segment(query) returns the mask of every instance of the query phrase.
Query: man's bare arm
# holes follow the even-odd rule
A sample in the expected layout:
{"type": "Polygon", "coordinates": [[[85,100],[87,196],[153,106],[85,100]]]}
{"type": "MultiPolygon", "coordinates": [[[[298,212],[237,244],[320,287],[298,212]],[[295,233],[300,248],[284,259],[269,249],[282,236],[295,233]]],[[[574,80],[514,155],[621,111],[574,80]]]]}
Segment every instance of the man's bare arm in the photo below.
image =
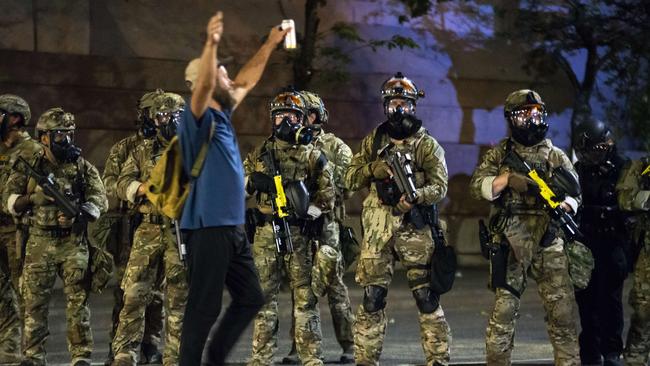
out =
{"type": "Polygon", "coordinates": [[[277,27],[273,27],[270,32],[266,42],[260,48],[256,53],[242,68],[237,75],[234,81],[236,87],[232,95],[235,101],[235,108],[243,100],[250,90],[252,90],[259,81],[267,64],[271,54],[280,42],[282,42],[285,36],[292,28],[281,30],[277,27]]]}
{"type": "Polygon", "coordinates": [[[199,63],[199,69],[196,84],[192,93],[191,106],[191,110],[194,118],[199,119],[206,111],[211,100],[213,92],[216,86],[217,56],[217,51],[223,30],[223,14],[219,11],[209,21],[207,27],[207,36],[205,45],[199,63]]]}

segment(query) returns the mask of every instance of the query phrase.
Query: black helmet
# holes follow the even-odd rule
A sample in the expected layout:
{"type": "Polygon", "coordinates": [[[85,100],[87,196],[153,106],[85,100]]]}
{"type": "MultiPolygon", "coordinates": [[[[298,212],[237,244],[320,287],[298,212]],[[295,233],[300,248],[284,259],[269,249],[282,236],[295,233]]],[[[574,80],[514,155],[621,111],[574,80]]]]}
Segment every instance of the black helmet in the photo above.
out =
{"type": "Polygon", "coordinates": [[[580,161],[587,164],[598,164],[608,158],[615,149],[615,145],[613,133],[607,125],[602,121],[592,117],[589,117],[575,127],[573,145],[580,161]]]}
{"type": "Polygon", "coordinates": [[[545,104],[538,93],[529,89],[523,89],[511,93],[506,99],[504,106],[504,115],[510,126],[513,139],[525,146],[532,146],[542,141],[545,137],[549,127],[546,121],[546,109],[545,104]]]}

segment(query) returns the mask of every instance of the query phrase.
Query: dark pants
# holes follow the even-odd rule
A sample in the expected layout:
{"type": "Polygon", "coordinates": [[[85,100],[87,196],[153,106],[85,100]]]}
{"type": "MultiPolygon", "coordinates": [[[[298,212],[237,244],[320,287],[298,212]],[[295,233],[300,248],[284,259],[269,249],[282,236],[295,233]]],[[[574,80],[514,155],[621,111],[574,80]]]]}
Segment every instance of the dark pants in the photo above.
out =
{"type": "Polygon", "coordinates": [[[576,298],[579,310],[582,330],[579,336],[580,352],[582,364],[595,364],[600,363],[601,358],[610,355],[618,356],[622,354],[623,348],[622,332],[624,325],[622,297],[623,284],[627,273],[627,268],[624,250],[616,240],[608,240],[602,237],[596,240],[586,240],[594,256],[595,264],[591,280],[587,288],[576,293],[576,298]]]}
{"type": "Polygon", "coordinates": [[[180,349],[180,366],[215,365],[222,365],[236,341],[264,304],[264,299],[250,249],[244,230],[240,227],[229,226],[204,228],[190,231],[187,239],[189,288],[188,299],[184,317],[180,349]],[[232,297],[232,301],[219,324],[216,323],[221,310],[224,283],[232,297]]]}

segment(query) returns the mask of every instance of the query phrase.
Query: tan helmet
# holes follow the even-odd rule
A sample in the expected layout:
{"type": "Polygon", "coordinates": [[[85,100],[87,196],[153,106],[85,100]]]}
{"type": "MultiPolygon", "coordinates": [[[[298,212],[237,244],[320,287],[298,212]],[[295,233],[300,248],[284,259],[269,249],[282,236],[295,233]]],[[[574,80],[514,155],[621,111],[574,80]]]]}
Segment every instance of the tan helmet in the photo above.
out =
{"type": "Polygon", "coordinates": [[[285,91],[278,94],[269,104],[270,118],[273,118],[273,113],[280,111],[294,111],[299,113],[301,119],[306,115],[307,109],[307,105],[304,98],[301,95],[301,94],[295,91],[285,91]]]}
{"type": "Polygon", "coordinates": [[[164,94],[165,92],[159,88],[153,91],[145,93],[139,100],[137,105],[138,115],[139,117],[150,108],[152,107],[154,102],[155,98],[164,94]]]}
{"type": "Polygon", "coordinates": [[[394,76],[388,79],[382,84],[381,93],[384,103],[394,98],[402,98],[412,100],[415,104],[418,98],[422,98],[426,95],[423,90],[419,90],[412,80],[405,77],[401,72],[397,72],[394,76]]]}
{"type": "Polygon", "coordinates": [[[39,132],[55,130],[73,130],[76,128],[74,115],[70,113],[66,112],[60,107],[56,107],[49,109],[40,116],[37,122],[36,126],[37,136],[39,132]]]}
{"type": "Polygon", "coordinates": [[[156,95],[153,99],[153,103],[149,109],[149,118],[154,119],[157,113],[171,113],[180,111],[185,108],[185,100],[179,95],[171,92],[167,92],[160,95],[156,95]]]}
{"type": "Polygon", "coordinates": [[[0,96],[0,110],[3,110],[11,114],[21,114],[24,120],[24,125],[28,124],[31,118],[31,113],[30,108],[27,102],[22,98],[16,95],[10,94],[4,94],[0,96]]]}
{"type": "Polygon", "coordinates": [[[504,106],[504,114],[507,119],[512,111],[525,106],[536,105],[542,106],[545,111],[545,104],[542,99],[540,95],[535,91],[528,89],[523,89],[512,92],[508,95],[505,101],[504,106]]]}
{"type": "Polygon", "coordinates": [[[327,123],[329,115],[327,110],[321,97],[315,93],[308,91],[300,91],[301,94],[306,103],[308,114],[313,112],[317,113],[319,122],[324,124],[327,123]]]}

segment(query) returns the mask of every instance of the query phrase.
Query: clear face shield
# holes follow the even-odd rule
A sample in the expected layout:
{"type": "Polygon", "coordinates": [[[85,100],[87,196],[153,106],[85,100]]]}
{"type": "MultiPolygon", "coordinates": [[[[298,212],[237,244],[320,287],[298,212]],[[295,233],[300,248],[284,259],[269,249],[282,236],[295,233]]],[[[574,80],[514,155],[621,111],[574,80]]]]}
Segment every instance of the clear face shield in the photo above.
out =
{"type": "Polygon", "coordinates": [[[415,115],[415,105],[412,100],[408,99],[400,98],[391,98],[386,104],[386,112],[387,116],[391,116],[395,114],[404,114],[415,115]]]}
{"type": "Polygon", "coordinates": [[[527,106],[514,110],[510,114],[510,119],[514,127],[519,128],[525,128],[535,126],[541,126],[546,124],[546,112],[544,108],[540,106],[535,105],[531,106],[527,106]]]}
{"type": "Polygon", "coordinates": [[[154,117],[154,120],[163,138],[167,140],[171,140],[176,134],[180,121],[183,111],[184,110],[180,109],[175,111],[157,112],[154,117]]]}

